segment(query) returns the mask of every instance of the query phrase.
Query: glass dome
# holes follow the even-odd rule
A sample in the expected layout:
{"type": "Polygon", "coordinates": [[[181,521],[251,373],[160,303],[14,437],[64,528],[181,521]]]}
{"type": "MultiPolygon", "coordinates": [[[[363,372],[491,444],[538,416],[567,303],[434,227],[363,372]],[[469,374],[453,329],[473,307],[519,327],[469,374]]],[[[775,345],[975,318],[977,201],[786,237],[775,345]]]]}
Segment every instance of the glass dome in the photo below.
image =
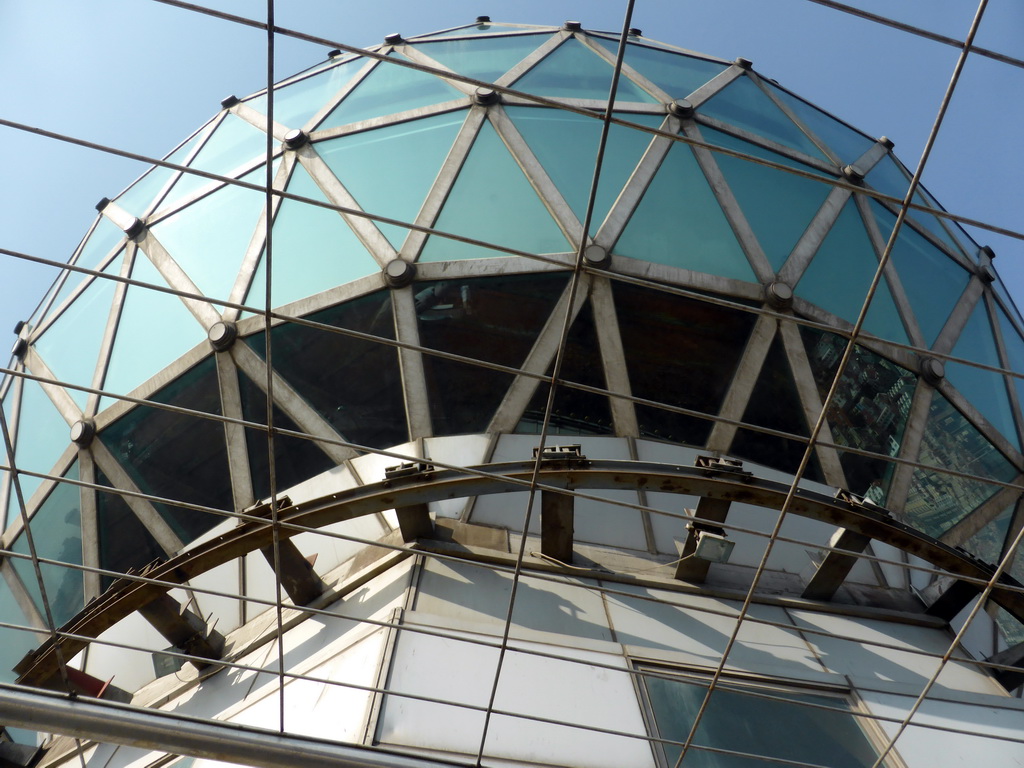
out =
{"type": "MultiPolygon", "coordinates": [[[[27,553],[19,511],[24,502],[43,558],[121,573],[179,551],[233,513],[360,455],[432,436],[539,432],[563,318],[571,318],[550,424],[554,434],[642,437],[714,451],[791,473],[798,465],[893,230],[911,178],[886,139],[871,138],[756,73],[749,63],[702,57],[637,36],[629,40],[592,207],[589,194],[617,48],[616,35],[542,27],[485,24],[389,43],[364,55],[338,55],[275,86],[272,117],[267,93],[225,100],[222,111],[101,211],[70,263],[94,272],[65,271],[20,334],[17,375],[4,381],[2,409],[13,436],[18,483],[4,471],[0,493],[7,548],[27,553]],[[275,429],[273,457],[266,452],[268,415],[275,429]]],[[[1011,524],[1021,466],[1021,382],[1008,371],[1024,369],[1024,322],[980,249],[921,187],[892,247],[806,473],[811,479],[866,497],[929,536],[990,562],[998,560],[1011,524]]],[[[58,624],[72,617],[112,579],[44,563],[43,573],[58,624]]],[[[28,560],[15,560],[12,567],[38,604],[28,560]]],[[[16,612],[10,593],[0,589],[0,604],[16,612]]]]}

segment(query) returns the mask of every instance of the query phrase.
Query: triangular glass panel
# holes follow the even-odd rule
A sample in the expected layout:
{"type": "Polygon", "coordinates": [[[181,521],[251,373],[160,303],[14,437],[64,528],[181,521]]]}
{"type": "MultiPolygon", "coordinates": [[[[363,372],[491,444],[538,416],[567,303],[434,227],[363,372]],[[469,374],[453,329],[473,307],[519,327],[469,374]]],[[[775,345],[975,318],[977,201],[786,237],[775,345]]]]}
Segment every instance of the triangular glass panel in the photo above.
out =
{"type": "MultiPolygon", "coordinates": [[[[58,483],[49,494],[41,507],[30,520],[36,554],[39,558],[74,565],[82,565],[82,537],[79,486],[68,483],[58,483]]],[[[82,570],[48,563],[39,563],[47,601],[56,626],[61,626],[84,608],[84,589],[82,570]]],[[[40,614],[46,615],[38,580],[31,559],[13,558],[9,560],[20,577],[40,614]]],[[[16,553],[29,555],[28,537],[22,532],[14,541],[10,549],[16,553]]],[[[77,460],[64,476],[72,480],[79,480],[77,460]]]]}
{"type": "MultiPolygon", "coordinates": [[[[777,335],[772,342],[742,419],[746,423],[806,437],[809,433],[802,406],[781,337],[777,335]]],[[[795,472],[806,449],[806,443],[740,428],[736,433],[729,454],[790,472],[795,472]]],[[[812,457],[804,477],[819,482],[823,480],[816,457],[812,457]]]]}
{"type": "MultiPolygon", "coordinates": [[[[424,347],[513,368],[520,368],[568,282],[565,272],[535,275],[514,275],[486,278],[462,278],[416,285],[416,301],[421,343],[424,347]]],[[[435,434],[459,434],[485,431],[514,378],[512,374],[427,354],[423,358],[435,434]]]]}
{"type": "MultiPolygon", "coordinates": [[[[33,345],[58,380],[91,388],[101,344],[103,340],[117,282],[95,277],[91,283],[53,323],[33,345]]],[[[67,392],[84,412],[89,395],[82,391],[68,388],[67,392]]],[[[116,274],[120,271],[120,263],[116,261],[104,272],[116,274]]]]}
{"type": "MultiPolygon", "coordinates": [[[[265,133],[231,113],[227,113],[188,166],[218,175],[228,175],[243,164],[265,155],[267,150],[267,137],[265,133]]],[[[173,186],[167,196],[164,207],[180,200],[199,189],[215,182],[207,177],[185,173],[173,186]]]]}
{"type": "MultiPolygon", "coordinates": [[[[408,441],[401,375],[396,347],[386,343],[357,338],[341,333],[289,323],[283,323],[272,328],[273,366],[347,441],[379,449],[408,441]],[[372,372],[372,375],[353,375],[356,371],[372,372]]],[[[395,338],[393,315],[389,291],[379,291],[343,303],[308,316],[314,322],[391,340],[395,338]]],[[[260,356],[266,356],[265,334],[261,332],[245,338],[245,342],[260,356]]]]}
{"type": "Polygon", "coordinates": [[[453,71],[477,79],[491,82],[495,81],[537,48],[548,37],[535,35],[517,35],[505,37],[496,37],[483,44],[475,40],[455,40],[417,44],[416,48],[453,71]]]}
{"type": "MultiPolygon", "coordinates": [[[[278,434],[274,435],[274,473],[277,489],[288,488],[335,466],[335,462],[312,440],[278,434]]],[[[271,494],[270,471],[267,431],[250,428],[246,428],[246,440],[250,474],[254,493],[257,499],[268,498],[271,494]]],[[[247,421],[267,425],[267,395],[244,374],[239,371],[239,382],[243,418],[247,421]]],[[[273,408],[273,427],[280,429],[303,432],[276,404],[273,408]]]]}
{"type": "Polygon", "coordinates": [[[714,194],[688,146],[675,141],[613,249],[615,254],[740,280],[755,281],[754,274],[714,194]],[[674,223],[670,228],[664,225],[669,221],[674,223]]]}
{"type": "Polygon", "coordinates": [[[373,117],[401,112],[433,104],[447,102],[465,96],[459,91],[438,77],[407,67],[391,64],[389,60],[408,62],[407,58],[393,52],[387,60],[381,61],[343,100],[325,119],[317,128],[321,130],[357,122],[373,117]]]}
{"type": "MultiPolygon", "coordinates": [[[[440,214],[434,227],[439,230],[531,253],[560,253],[573,249],[489,122],[484,122],[480,131],[440,214]]],[[[484,248],[432,235],[427,241],[420,261],[435,261],[492,257],[505,254],[484,248]]]]}
{"type": "Polygon", "coordinates": [[[874,145],[875,141],[834,117],[772,83],[766,83],[778,99],[787,106],[806,127],[828,146],[844,165],[853,163],[874,145]]]}
{"type": "Polygon", "coordinates": [[[705,418],[638,404],[636,410],[641,435],[671,442],[703,446],[712,430],[712,418],[718,414],[756,319],[753,314],[655,290],[613,282],[613,293],[632,394],[636,397],[709,415],[705,418]]]}
{"type": "MultiPolygon", "coordinates": [[[[274,262],[271,298],[274,306],[280,306],[378,271],[379,267],[339,213],[330,209],[283,198],[273,224],[273,252],[274,262]]],[[[290,193],[314,200],[328,202],[324,194],[301,165],[296,163],[286,189],[290,193]]],[[[248,305],[262,308],[265,303],[266,260],[262,256],[245,301],[248,305]]]]}
{"type": "MultiPolygon", "coordinates": [[[[902,227],[891,255],[891,260],[898,272],[904,290],[909,300],[923,334],[925,343],[930,346],[935,341],[966,286],[970,277],[968,273],[948,256],[911,228],[902,227]]],[[[887,242],[897,219],[883,206],[873,200],[872,205],[883,240],[887,242]]]]}
{"type": "Polygon", "coordinates": [[[550,35],[551,29],[546,30],[538,26],[496,23],[494,24],[476,24],[436,33],[420,36],[416,38],[428,39],[461,36],[499,35],[505,33],[517,31],[528,31],[541,33],[546,32],[550,35]]]}
{"type": "MultiPolygon", "coordinates": [[[[32,380],[24,378],[15,446],[15,458],[17,469],[26,472],[53,474],[55,464],[70,443],[69,426],[40,385],[32,380]]],[[[17,478],[26,505],[42,483],[42,478],[27,474],[18,474],[17,478]]],[[[21,512],[16,494],[12,486],[8,504],[8,522],[21,512]]]]}
{"type": "MultiPolygon", "coordinates": [[[[945,366],[946,375],[949,380],[1011,444],[1020,447],[1019,441],[1007,390],[1005,377],[1001,374],[949,360],[945,366]]],[[[984,298],[982,297],[972,313],[952,351],[952,355],[998,368],[1002,366],[984,298]]]]}
{"type": "MultiPolygon", "coordinates": [[[[340,137],[316,145],[316,150],[365,211],[410,223],[414,221],[464,121],[465,113],[460,111],[382,127],[374,130],[340,137]],[[393,183],[382,183],[383,169],[397,169],[393,183]]],[[[397,250],[405,240],[408,230],[394,225],[377,223],[378,227],[397,250]]]]}
{"type": "MultiPolygon", "coordinates": [[[[1024,373],[1024,340],[1000,307],[996,312],[998,318],[1004,346],[1007,353],[1010,369],[1017,373],[1024,373]]],[[[1011,380],[1018,393],[1018,402],[1024,403],[1024,379],[1012,376],[1011,380]]]]}
{"type": "MultiPolygon", "coordinates": [[[[774,270],[779,270],[830,192],[830,185],[721,153],[712,153],[774,270]],[[773,193],[764,194],[769,188],[773,193]]],[[[814,172],[811,168],[780,155],[712,128],[704,127],[701,132],[708,143],[723,147],[809,172],[814,172]]]]}
{"type": "Polygon", "coordinates": [[[992,445],[937,390],[933,396],[918,459],[923,464],[967,474],[972,477],[961,477],[926,469],[915,469],[903,514],[905,521],[922,532],[937,538],[969,514],[999,490],[1000,486],[985,482],[989,479],[1009,483],[1017,474],[1016,468],[992,445]]]}
{"type": "Polygon", "coordinates": [[[772,140],[815,158],[828,161],[826,157],[808,136],[804,134],[751,78],[744,75],[739,77],[699,107],[698,112],[718,119],[756,135],[772,140]]]}
{"type": "MultiPolygon", "coordinates": [[[[584,221],[602,124],[600,120],[562,111],[511,106],[505,109],[527,143],[580,221],[584,221]]],[[[591,224],[591,232],[596,232],[653,138],[649,133],[613,124],[609,132],[591,224]]],[[[653,128],[659,128],[663,121],[658,117],[620,113],[614,115],[653,128]]]]}
{"type": "MultiPolygon", "coordinates": [[[[302,128],[338,91],[342,89],[367,62],[366,58],[357,58],[320,71],[314,75],[274,89],[274,122],[295,129],[302,128]]],[[[268,106],[267,94],[263,94],[244,102],[249,106],[263,114],[267,114],[268,106]]]]}
{"type": "MultiPolygon", "coordinates": [[[[888,154],[883,156],[866,177],[866,182],[873,188],[880,192],[902,200],[909,189],[910,177],[892,156],[888,154]]],[[[953,251],[959,253],[963,251],[935,216],[923,211],[911,209],[907,216],[916,224],[924,228],[953,251]]],[[[914,203],[922,205],[931,205],[932,199],[920,185],[914,196],[914,203]]]]}
{"type": "MultiPolygon", "coordinates": [[[[106,217],[100,216],[92,232],[82,246],[75,265],[96,270],[114,248],[125,239],[124,233],[106,217]]],[[[88,276],[78,272],[68,272],[66,279],[56,296],[47,315],[48,319],[88,276]]],[[[121,258],[116,256],[113,263],[119,265],[121,258]]]]}
{"type": "MultiPolygon", "coordinates": [[[[37,649],[47,634],[42,631],[38,634],[10,627],[2,627],[0,631],[0,683],[13,684],[18,676],[13,669],[30,651],[37,649]]],[[[22,627],[32,626],[13,594],[4,581],[0,578],[0,615],[5,623],[22,627]]],[[[37,733],[7,727],[5,730],[14,742],[24,744],[36,744],[37,733]]]]}
{"type": "MultiPolygon", "coordinates": [[[[673,99],[686,97],[726,69],[728,65],[699,58],[629,43],[623,61],[660,88],[673,99]]],[[[596,37],[590,38],[600,44],[616,55],[619,42],[596,37]]]]}
{"type": "MultiPolygon", "coordinates": [[[[206,340],[206,332],[177,296],[133,285],[127,288],[126,294],[103,386],[105,390],[118,394],[127,394],[197,344],[206,340]]],[[[136,255],[131,277],[135,280],[166,287],[165,280],[141,252],[136,255]]],[[[101,410],[113,402],[112,398],[103,397],[100,402],[101,410]]]]}
{"type": "MultiPolygon", "coordinates": [[[[606,435],[615,434],[608,397],[574,388],[563,383],[569,382],[606,390],[601,353],[598,342],[593,310],[589,302],[582,306],[569,331],[565,344],[559,383],[555,393],[548,432],[554,435],[606,435]]],[[[549,384],[543,383],[537,389],[515,431],[522,433],[539,433],[543,424],[550,388],[549,384]]],[[[554,364],[553,360],[546,374],[551,375],[554,364]]]]}
{"type": "MultiPolygon", "coordinates": [[[[115,200],[120,206],[133,215],[141,218],[145,216],[159,204],[161,193],[178,171],[158,165],[148,172],[115,200]]],[[[201,133],[186,142],[166,158],[168,162],[181,165],[201,139],[203,134],[201,133]]]]}
{"type": "MultiPolygon", "coordinates": [[[[879,454],[883,457],[898,454],[909,411],[903,404],[910,402],[918,382],[917,375],[857,345],[845,370],[828,414],[829,426],[835,444],[879,454]]],[[[801,335],[820,398],[824,401],[832,385],[838,365],[847,345],[847,340],[839,336],[801,325],[801,335]]],[[[849,452],[840,451],[840,459],[849,490],[860,495],[867,495],[877,503],[883,503],[894,465],[885,459],[849,452]]]]}
{"type": "MultiPolygon", "coordinates": [[[[152,226],[151,231],[175,261],[188,275],[204,295],[220,299],[227,299],[236,280],[239,269],[266,202],[265,193],[230,184],[226,184],[214,192],[194,202],[152,226]]],[[[241,179],[252,184],[265,184],[267,171],[261,166],[241,179]]]]}
{"type": "Polygon", "coordinates": [[[985,562],[993,565],[999,562],[1005,545],[1005,540],[1017,506],[1018,501],[1014,500],[993,519],[980,528],[975,534],[962,545],[963,549],[985,562]]]}
{"type": "MultiPolygon", "coordinates": [[[[799,280],[797,294],[814,304],[851,323],[856,321],[879,262],[854,201],[850,200],[846,204],[799,280]]],[[[863,329],[876,336],[902,343],[909,343],[905,329],[890,292],[887,282],[883,277],[872,300],[863,329]]]]}
{"type": "MultiPolygon", "coordinates": [[[[13,489],[9,487],[10,477],[9,471],[5,469],[0,469],[0,529],[7,530],[12,520],[7,515],[9,505],[5,502],[13,496],[13,489]]],[[[13,429],[13,410],[14,388],[12,385],[7,391],[4,398],[0,403],[5,421],[9,429],[13,429]]],[[[6,441],[0,439],[0,463],[5,467],[9,465],[8,456],[6,449],[6,441]]],[[[10,437],[15,438],[13,432],[10,437]]],[[[0,589],[0,594],[4,590],[0,589]]]]}
{"type": "MultiPolygon", "coordinates": [[[[144,566],[159,558],[166,558],[167,554],[160,546],[132,510],[122,496],[112,492],[96,491],[96,498],[100,564],[101,568],[122,573],[144,566]]],[[[96,484],[113,488],[113,483],[96,466],[96,484]]],[[[104,590],[115,580],[113,576],[102,575],[101,581],[104,590]]]]}
{"type": "MultiPolygon", "coordinates": [[[[564,42],[515,82],[512,87],[517,90],[550,98],[568,98],[608,100],[613,72],[613,66],[574,38],[564,42]]],[[[623,75],[619,79],[615,102],[632,102],[653,103],[657,100],[623,75]]]]}
{"type": "MultiPolygon", "coordinates": [[[[215,420],[140,404],[99,433],[99,438],[143,493],[166,499],[228,511],[234,508],[223,424],[215,420]]],[[[215,415],[221,414],[216,364],[212,355],[181,375],[150,398],[154,402],[215,415]]],[[[222,516],[166,503],[153,502],[159,513],[184,542],[190,541],[223,520],[222,516]]]]}

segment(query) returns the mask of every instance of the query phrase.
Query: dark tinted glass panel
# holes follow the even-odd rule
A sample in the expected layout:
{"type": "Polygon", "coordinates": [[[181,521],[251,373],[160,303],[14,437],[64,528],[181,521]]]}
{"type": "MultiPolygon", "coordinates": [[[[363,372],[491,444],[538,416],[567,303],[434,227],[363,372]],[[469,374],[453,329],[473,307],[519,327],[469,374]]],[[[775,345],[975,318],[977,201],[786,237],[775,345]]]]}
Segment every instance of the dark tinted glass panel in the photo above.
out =
{"type": "MultiPolygon", "coordinates": [[[[834,768],[861,768],[875,764],[877,755],[853,714],[845,697],[751,684],[720,682],[712,694],[691,743],[698,748],[689,750],[682,764],[688,768],[752,768],[778,764],[753,757],[758,756],[834,768]],[[699,746],[745,753],[751,757],[703,751],[699,746]]],[[[645,681],[659,734],[663,738],[681,742],[686,741],[707,693],[707,684],[696,678],[673,680],[646,676],[645,681]]],[[[665,744],[664,749],[670,766],[678,762],[681,747],[665,744]]]]}
{"type": "MultiPolygon", "coordinates": [[[[173,500],[230,511],[233,504],[223,426],[218,421],[140,405],[121,418],[101,433],[99,437],[144,493],[173,500]]],[[[153,401],[218,415],[221,413],[216,367],[212,356],[181,376],[151,397],[153,401]]],[[[215,525],[223,518],[217,515],[165,504],[157,504],[157,509],[184,542],[190,541],[215,525]]]]}
{"type": "MultiPolygon", "coordinates": [[[[836,444],[890,456],[898,453],[917,379],[914,374],[860,347],[856,347],[841,380],[839,388],[828,411],[828,424],[836,444]]],[[[820,397],[824,400],[830,388],[846,345],[846,339],[803,326],[802,336],[820,397]]],[[[872,458],[850,453],[841,453],[841,461],[849,490],[860,495],[866,495],[877,503],[883,502],[893,465],[880,458],[872,458]]]]}
{"type": "MultiPolygon", "coordinates": [[[[781,338],[777,335],[770,348],[742,419],[746,423],[806,437],[809,433],[790,367],[781,338]]],[[[806,449],[806,443],[748,430],[739,429],[729,452],[736,456],[789,472],[795,472],[806,449]]],[[[821,474],[814,457],[804,475],[813,480],[821,480],[821,474]]]]}
{"type": "Polygon", "coordinates": [[[936,538],[953,526],[999,490],[999,486],[988,483],[987,478],[1009,483],[1018,472],[1003,455],[993,446],[940,393],[934,392],[918,460],[924,464],[968,474],[970,478],[950,475],[925,469],[915,470],[904,513],[908,523],[936,538]]]}
{"type": "MultiPolygon", "coordinates": [[[[419,284],[415,286],[421,343],[426,347],[515,368],[524,362],[567,282],[565,273],[548,274],[453,280],[419,284]]],[[[513,380],[512,374],[448,360],[428,354],[424,358],[434,431],[438,435],[484,431],[513,380]]]]}
{"type": "MultiPolygon", "coordinates": [[[[278,492],[333,467],[335,463],[312,441],[279,434],[274,434],[274,473],[278,492]]],[[[259,499],[268,498],[271,494],[267,432],[250,428],[246,430],[246,437],[251,478],[255,496],[259,499]]],[[[265,393],[245,375],[240,373],[239,380],[244,420],[263,424],[267,424],[267,401],[265,393]]],[[[276,405],[273,409],[273,423],[275,428],[297,431],[302,430],[276,405]]]]}
{"type": "MultiPolygon", "coordinates": [[[[28,652],[40,644],[46,638],[42,635],[37,635],[31,632],[10,628],[0,628],[0,683],[12,684],[16,678],[13,668],[28,652]]],[[[22,627],[29,626],[28,622],[16,600],[1,577],[0,580],[0,615],[5,623],[17,625],[22,627]]]]}
{"type": "MultiPolygon", "coordinates": [[[[97,492],[97,521],[99,538],[100,566],[105,569],[123,573],[131,569],[137,569],[157,559],[165,559],[167,555],[134,513],[121,495],[105,492],[97,492]]],[[[96,473],[97,484],[113,488],[113,483],[97,468],[96,473]]],[[[102,586],[105,590],[115,579],[110,576],[101,576],[102,586]]]]}
{"type": "Polygon", "coordinates": [[[983,526],[970,538],[962,545],[965,550],[984,561],[991,564],[997,564],[1002,556],[1006,536],[1009,530],[1011,522],[1019,503],[1015,501],[1001,511],[998,515],[983,526]]]}
{"type": "MultiPolygon", "coordinates": [[[[692,299],[618,283],[612,287],[633,396],[713,415],[717,414],[754,324],[754,315],[719,307],[692,299]]],[[[705,444],[712,426],[712,421],[648,406],[636,406],[642,436],[695,445],[705,444]]]]}
{"type": "MultiPolygon", "coordinates": [[[[613,428],[608,397],[559,384],[556,389],[549,426],[550,434],[574,435],[613,434],[613,428]]],[[[566,342],[560,378],[565,381],[606,389],[592,308],[588,301],[580,310],[569,331],[566,342]]],[[[528,406],[516,431],[523,433],[540,433],[551,385],[542,384],[528,406]]]]}
{"type": "MultiPolygon", "coordinates": [[[[82,565],[80,497],[79,486],[68,483],[57,483],[39,510],[29,521],[37,557],[77,565],[82,565]]],[[[84,607],[82,571],[55,565],[41,563],[40,568],[49,606],[56,624],[60,627],[84,607]]],[[[45,616],[41,593],[31,560],[18,558],[10,560],[42,616],[45,616]]],[[[22,532],[10,547],[14,552],[28,555],[30,551],[26,534],[22,532]]],[[[66,474],[67,478],[79,480],[77,461],[66,474]]]]}
{"type": "MultiPolygon", "coordinates": [[[[346,439],[358,444],[381,448],[407,441],[404,405],[397,352],[393,346],[355,338],[336,332],[292,324],[283,324],[272,329],[273,367],[346,439]]],[[[309,319],[326,325],[390,339],[395,339],[390,295],[386,292],[376,292],[314,314],[309,319]]],[[[264,333],[247,337],[246,342],[261,356],[265,355],[264,333]]]]}

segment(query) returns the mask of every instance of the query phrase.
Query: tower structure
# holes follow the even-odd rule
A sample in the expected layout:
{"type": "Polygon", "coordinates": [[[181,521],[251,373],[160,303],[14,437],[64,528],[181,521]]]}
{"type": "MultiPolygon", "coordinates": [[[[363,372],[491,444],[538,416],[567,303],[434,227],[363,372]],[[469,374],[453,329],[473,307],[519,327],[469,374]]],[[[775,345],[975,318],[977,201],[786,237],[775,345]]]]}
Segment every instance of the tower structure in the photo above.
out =
{"type": "Polygon", "coordinates": [[[0,716],[15,738],[0,753],[11,764],[122,766],[231,762],[276,766],[289,758],[328,765],[524,764],[597,766],[938,765],[984,752],[1001,765],[1024,759],[1018,697],[1024,600],[1017,580],[1022,427],[1017,375],[1024,359],[1024,323],[992,267],[993,254],[966,235],[894,157],[889,140],[867,136],[758,74],[748,60],[722,61],[631,34],[492,23],[483,17],[472,25],[330,57],[263,94],[224,100],[221,112],[121,195],[101,201],[96,222],[33,317],[18,329],[14,373],[4,381],[2,636],[0,716]]]}

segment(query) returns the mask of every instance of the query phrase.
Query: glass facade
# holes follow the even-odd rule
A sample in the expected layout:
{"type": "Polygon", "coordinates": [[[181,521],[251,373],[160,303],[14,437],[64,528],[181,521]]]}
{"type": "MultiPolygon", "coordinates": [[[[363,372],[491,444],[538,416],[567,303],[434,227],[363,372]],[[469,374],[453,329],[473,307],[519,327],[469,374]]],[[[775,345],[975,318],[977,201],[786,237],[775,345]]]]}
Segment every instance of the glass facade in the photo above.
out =
{"type": "MultiPolygon", "coordinates": [[[[646,438],[717,451],[790,473],[799,461],[897,217],[873,192],[902,197],[906,173],[872,139],[746,69],[637,42],[629,43],[588,232],[583,232],[600,128],[593,101],[607,101],[614,40],[577,32],[471,27],[385,49],[386,59],[340,58],[275,89],[275,120],[308,133],[309,143],[277,146],[270,166],[275,193],[155,168],[107,207],[76,255],[76,263],[124,275],[171,292],[66,274],[39,323],[26,331],[28,378],[13,377],[4,397],[27,514],[40,526],[41,551],[83,565],[81,525],[98,525],[96,561],[84,563],[121,572],[166,554],[148,526],[120,494],[46,482],[112,461],[184,545],[270,491],[267,425],[305,435],[277,435],[274,462],[278,488],[304,481],[368,449],[384,449],[421,438],[501,431],[534,434],[542,423],[562,325],[567,326],[562,381],[555,394],[552,433],[646,438]],[[504,84],[572,108],[569,111],[511,94],[486,104],[452,73],[504,84]],[[598,245],[611,257],[600,269],[585,267],[586,283],[569,292],[574,256],[587,244],[598,245]],[[239,346],[213,351],[207,336],[218,321],[233,325],[239,346]],[[715,84],[692,114],[680,117],[664,104],[715,84]],[[844,164],[864,163],[865,181],[853,191],[836,189],[844,164]],[[94,445],[70,443],[69,425],[88,419],[98,429],[94,445]],[[776,282],[793,289],[794,299],[781,307],[765,300],[766,288],[776,282]],[[130,236],[111,223],[125,212],[145,229],[130,236]],[[412,285],[380,276],[399,259],[412,285]],[[402,64],[428,59],[444,67],[433,75],[402,64]],[[240,449],[223,420],[243,421],[240,449]]],[[[894,246],[825,419],[839,470],[828,470],[813,458],[807,476],[884,503],[902,522],[937,538],[969,519],[1021,471],[1023,326],[999,284],[979,268],[977,250],[924,190],[894,246]],[[945,378],[922,376],[923,359],[944,361],[945,378]],[[905,439],[913,412],[923,423],[916,439],[905,439]]],[[[232,106],[168,158],[246,184],[263,185],[268,161],[265,133],[232,106]]],[[[84,606],[81,577],[43,574],[60,619],[84,606]]],[[[996,553],[1010,528],[1005,516],[974,528],[982,552],[996,553]]],[[[11,473],[0,474],[9,528],[19,511],[11,473]]],[[[118,486],[108,468],[90,475],[100,486],[118,486]]],[[[265,112],[266,93],[241,102],[265,112]]]]}

